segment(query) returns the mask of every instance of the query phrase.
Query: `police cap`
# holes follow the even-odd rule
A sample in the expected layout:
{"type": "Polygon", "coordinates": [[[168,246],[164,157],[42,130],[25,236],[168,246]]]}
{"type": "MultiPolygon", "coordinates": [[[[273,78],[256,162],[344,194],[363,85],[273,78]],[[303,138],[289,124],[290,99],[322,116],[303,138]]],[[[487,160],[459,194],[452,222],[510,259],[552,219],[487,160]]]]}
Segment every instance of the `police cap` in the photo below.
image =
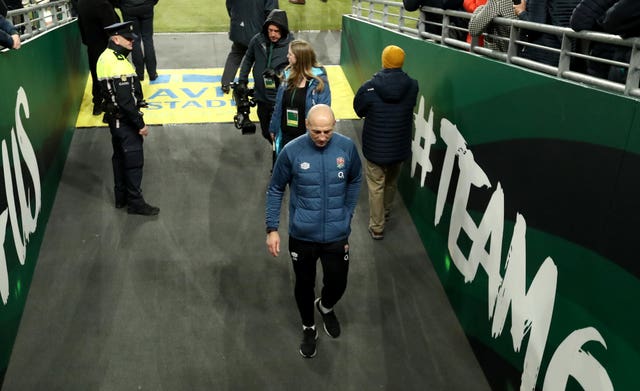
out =
{"type": "Polygon", "coordinates": [[[119,35],[129,40],[137,39],[137,35],[133,31],[133,21],[128,21],[126,22],[116,23],[108,26],[104,28],[109,36],[119,35]]]}

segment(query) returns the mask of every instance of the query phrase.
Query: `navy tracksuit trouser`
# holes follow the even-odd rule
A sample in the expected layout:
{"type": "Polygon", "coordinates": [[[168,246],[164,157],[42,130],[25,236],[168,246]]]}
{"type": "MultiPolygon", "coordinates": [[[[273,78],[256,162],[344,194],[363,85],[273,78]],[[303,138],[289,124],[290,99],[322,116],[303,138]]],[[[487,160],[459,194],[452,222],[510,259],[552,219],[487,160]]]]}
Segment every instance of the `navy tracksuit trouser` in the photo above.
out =
{"type": "Polygon", "coordinates": [[[303,241],[289,237],[289,250],[296,278],[294,292],[299,312],[304,326],[311,326],[315,324],[314,317],[315,284],[316,278],[316,264],[319,257],[323,270],[322,288],[321,292],[322,304],[325,308],[333,308],[346,290],[349,265],[349,245],[347,239],[331,243],[318,243],[303,241]]]}

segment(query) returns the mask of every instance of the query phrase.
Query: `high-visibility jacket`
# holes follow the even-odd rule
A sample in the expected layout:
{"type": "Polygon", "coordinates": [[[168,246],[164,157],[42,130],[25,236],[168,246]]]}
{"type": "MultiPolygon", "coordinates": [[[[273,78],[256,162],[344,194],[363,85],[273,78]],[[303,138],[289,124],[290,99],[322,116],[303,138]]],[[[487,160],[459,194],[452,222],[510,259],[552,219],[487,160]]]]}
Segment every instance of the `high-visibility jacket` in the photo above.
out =
{"type": "Polygon", "coordinates": [[[117,119],[126,123],[138,129],[142,129],[145,125],[142,114],[139,109],[139,103],[143,98],[141,85],[132,65],[123,54],[118,53],[109,46],[100,56],[97,62],[96,72],[106,104],[105,111],[109,119],[117,119]]]}

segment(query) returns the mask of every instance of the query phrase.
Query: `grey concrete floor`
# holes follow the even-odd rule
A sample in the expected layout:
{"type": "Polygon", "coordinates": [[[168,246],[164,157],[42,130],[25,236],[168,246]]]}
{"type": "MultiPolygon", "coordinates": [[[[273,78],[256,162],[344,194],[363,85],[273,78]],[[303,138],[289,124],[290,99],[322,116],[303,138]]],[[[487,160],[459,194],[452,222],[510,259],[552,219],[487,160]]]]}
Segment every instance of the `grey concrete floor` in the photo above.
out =
{"type": "MultiPolygon", "coordinates": [[[[162,209],[156,218],[129,215],[113,207],[110,136],[107,129],[80,129],[75,132],[45,237],[3,390],[489,390],[487,382],[455,317],[405,207],[399,201],[382,241],[372,241],[367,232],[368,209],[364,185],[353,223],[351,265],[348,290],[336,308],[344,333],[336,340],[321,332],[315,359],[303,359],[297,351],[302,331],[293,296],[293,276],[287,252],[274,259],[266,253],[264,226],[265,190],[269,179],[270,149],[260,135],[242,135],[230,124],[154,126],[145,142],[146,159],[143,186],[147,200],[162,209]]],[[[190,35],[160,35],[156,38],[160,69],[221,66],[229,46],[225,35],[198,34],[190,35]],[[191,53],[206,53],[199,58],[191,53]]],[[[360,121],[340,121],[336,130],[359,142],[360,121]]],[[[329,44],[325,59],[339,57],[339,34],[336,47],[329,44]]]]}

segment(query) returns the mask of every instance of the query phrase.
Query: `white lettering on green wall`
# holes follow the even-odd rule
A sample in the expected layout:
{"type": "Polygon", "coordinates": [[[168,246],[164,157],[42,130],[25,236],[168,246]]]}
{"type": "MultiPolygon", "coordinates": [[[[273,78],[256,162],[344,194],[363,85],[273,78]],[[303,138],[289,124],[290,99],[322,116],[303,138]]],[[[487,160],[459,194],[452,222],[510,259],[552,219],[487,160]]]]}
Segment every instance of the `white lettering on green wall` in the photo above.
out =
{"type": "MultiPolygon", "coordinates": [[[[524,217],[517,212],[509,249],[504,266],[504,275],[500,275],[501,267],[504,218],[504,196],[502,187],[498,181],[478,226],[467,211],[467,205],[472,188],[492,188],[490,179],[476,162],[464,138],[455,125],[444,117],[440,123],[440,135],[446,147],[436,201],[434,225],[438,225],[442,216],[456,162],[459,172],[452,206],[448,236],[448,249],[453,263],[467,283],[474,282],[479,266],[486,272],[488,279],[488,318],[492,323],[492,337],[497,338],[501,335],[510,309],[511,317],[511,335],[513,351],[520,352],[525,335],[529,335],[524,358],[520,390],[531,391],[535,389],[551,325],[558,277],[558,270],[552,258],[547,256],[526,290],[526,222],[524,217]],[[467,257],[459,246],[458,241],[465,234],[472,243],[467,257]]],[[[582,346],[588,342],[598,342],[606,348],[605,342],[596,328],[584,328],[573,332],[557,347],[549,363],[544,382],[544,391],[565,390],[569,377],[574,378],[586,390],[614,390],[606,371],[595,358],[582,350],[582,346]]],[[[418,112],[415,116],[415,134],[412,144],[411,177],[415,176],[417,165],[421,167],[420,185],[424,186],[427,176],[432,170],[429,154],[436,137],[433,127],[433,110],[429,112],[428,120],[424,118],[424,97],[420,98],[418,112]]]]}
{"type": "MultiPolygon", "coordinates": [[[[28,120],[30,115],[27,97],[23,87],[18,89],[15,110],[15,128],[11,128],[11,147],[9,151],[6,140],[2,140],[1,147],[3,175],[7,205],[7,209],[0,213],[0,236],[5,239],[7,223],[7,213],[11,228],[15,249],[20,264],[24,265],[26,258],[27,245],[30,236],[36,229],[37,221],[41,208],[41,191],[40,176],[35,152],[27,135],[22,122],[21,111],[28,120]],[[33,188],[29,190],[25,186],[25,181],[23,175],[23,163],[27,170],[33,188]],[[14,197],[17,193],[17,201],[14,197]]],[[[9,283],[5,250],[4,246],[0,254],[0,296],[4,304],[7,304],[9,293],[9,283]]]]}

